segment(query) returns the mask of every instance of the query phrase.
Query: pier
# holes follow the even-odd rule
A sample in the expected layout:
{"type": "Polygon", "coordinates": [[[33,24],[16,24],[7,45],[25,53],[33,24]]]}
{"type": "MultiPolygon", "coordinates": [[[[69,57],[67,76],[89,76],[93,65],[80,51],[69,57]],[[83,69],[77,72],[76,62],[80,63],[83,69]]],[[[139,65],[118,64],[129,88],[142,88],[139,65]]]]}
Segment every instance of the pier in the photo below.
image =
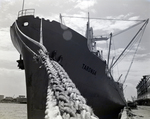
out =
{"type": "Polygon", "coordinates": [[[129,110],[130,109],[125,108],[122,114],[122,115],[121,119],[150,119],[150,106],[137,106],[137,109],[133,109],[129,110]]]}

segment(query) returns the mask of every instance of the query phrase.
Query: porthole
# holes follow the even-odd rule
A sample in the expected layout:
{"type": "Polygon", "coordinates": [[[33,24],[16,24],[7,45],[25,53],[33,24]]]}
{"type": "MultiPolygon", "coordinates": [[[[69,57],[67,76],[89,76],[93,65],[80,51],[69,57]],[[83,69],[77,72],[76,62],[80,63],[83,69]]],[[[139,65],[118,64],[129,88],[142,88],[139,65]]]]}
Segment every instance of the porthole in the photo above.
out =
{"type": "Polygon", "coordinates": [[[29,25],[29,23],[28,22],[24,22],[23,25],[24,27],[25,25],[25,27],[29,25]]]}

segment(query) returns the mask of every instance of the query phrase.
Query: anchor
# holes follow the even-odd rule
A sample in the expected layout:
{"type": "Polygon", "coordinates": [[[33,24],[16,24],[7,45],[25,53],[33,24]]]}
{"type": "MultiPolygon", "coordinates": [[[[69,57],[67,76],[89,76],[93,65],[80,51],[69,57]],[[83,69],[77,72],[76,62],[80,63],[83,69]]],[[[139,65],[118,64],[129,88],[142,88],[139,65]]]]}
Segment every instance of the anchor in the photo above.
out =
{"type": "Polygon", "coordinates": [[[23,70],[24,68],[24,64],[21,56],[20,54],[20,58],[21,59],[17,60],[19,69],[23,70]]]}

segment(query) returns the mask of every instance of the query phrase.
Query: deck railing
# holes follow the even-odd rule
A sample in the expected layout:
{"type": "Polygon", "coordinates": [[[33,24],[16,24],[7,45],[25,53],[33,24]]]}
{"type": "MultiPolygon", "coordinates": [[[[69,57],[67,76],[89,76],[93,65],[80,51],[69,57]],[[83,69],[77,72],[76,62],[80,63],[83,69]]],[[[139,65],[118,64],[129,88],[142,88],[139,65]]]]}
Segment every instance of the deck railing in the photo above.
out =
{"type": "Polygon", "coordinates": [[[35,14],[35,9],[26,9],[22,10],[18,12],[18,17],[24,16],[33,15],[35,14]]]}

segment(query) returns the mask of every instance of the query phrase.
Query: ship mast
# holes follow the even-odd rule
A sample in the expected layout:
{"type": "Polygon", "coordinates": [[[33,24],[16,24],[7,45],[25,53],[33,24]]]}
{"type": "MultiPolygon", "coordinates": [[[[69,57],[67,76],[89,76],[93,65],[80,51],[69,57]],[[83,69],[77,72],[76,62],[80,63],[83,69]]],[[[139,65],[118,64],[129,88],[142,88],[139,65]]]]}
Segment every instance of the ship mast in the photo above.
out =
{"type": "Polygon", "coordinates": [[[87,29],[86,34],[87,42],[90,52],[92,48],[91,49],[91,44],[89,34],[90,36],[89,32],[90,28],[88,27],[90,26],[89,23],[89,13],[88,11],[88,16],[87,29]]]}
{"type": "Polygon", "coordinates": [[[23,16],[24,4],[24,0],[23,0],[22,7],[22,14],[23,16]]]}
{"type": "Polygon", "coordinates": [[[111,32],[110,37],[109,48],[108,53],[107,64],[109,69],[109,62],[110,56],[111,44],[112,34],[111,32]]]}
{"type": "Polygon", "coordinates": [[[89,13],[88,11],[88,16],[87,27],[86,31],[87,45],[88,47],[91,52],[94,52],[94,49],[95,45],[94,44],[95,42],[93,38],[93,30],[91,26],[90,28],[90,20],[89,13]]]}
{"type": "Polygon", "coordinates": [[[60,22],[62,25],[62,15],[60,13],[60,22]]]}
{"type": "Polygon", "coordinates": [[[23,17],[24,4],[24,0],[23,0],[22,7],[22,13],[21,11],[23,17]]]}

